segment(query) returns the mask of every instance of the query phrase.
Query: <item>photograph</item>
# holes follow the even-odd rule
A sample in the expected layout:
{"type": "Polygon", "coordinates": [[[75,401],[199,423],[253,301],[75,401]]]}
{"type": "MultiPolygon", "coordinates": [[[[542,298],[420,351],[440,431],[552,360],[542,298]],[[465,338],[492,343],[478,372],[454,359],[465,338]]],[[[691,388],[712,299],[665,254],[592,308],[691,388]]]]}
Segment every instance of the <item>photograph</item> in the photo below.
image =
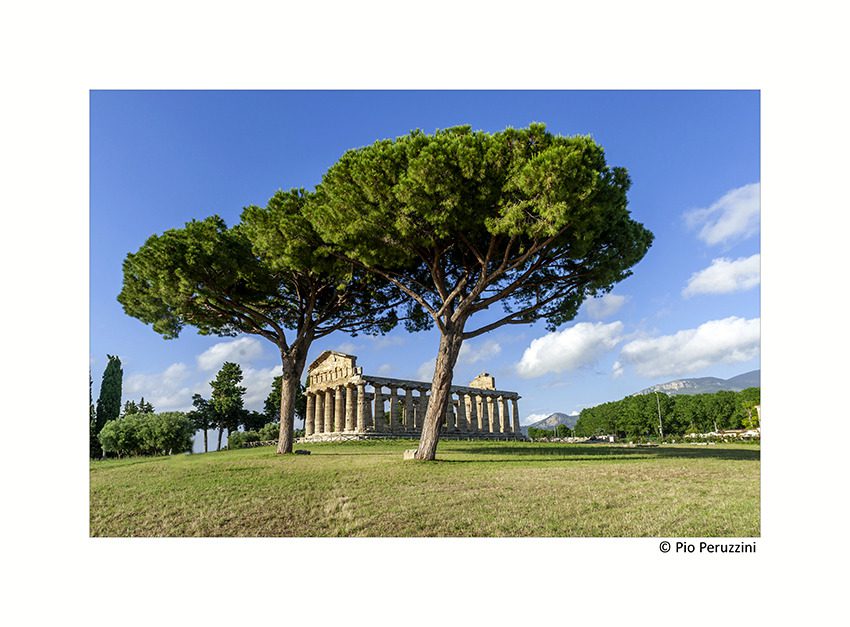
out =
{"type": "Polygon", "coordinates": [[[89,537],[440,538],[715,538],[717,552],[753,552],[761,532],[761,93],[758,89],[474,90],[445,89],[89,90],[89,537]]]}

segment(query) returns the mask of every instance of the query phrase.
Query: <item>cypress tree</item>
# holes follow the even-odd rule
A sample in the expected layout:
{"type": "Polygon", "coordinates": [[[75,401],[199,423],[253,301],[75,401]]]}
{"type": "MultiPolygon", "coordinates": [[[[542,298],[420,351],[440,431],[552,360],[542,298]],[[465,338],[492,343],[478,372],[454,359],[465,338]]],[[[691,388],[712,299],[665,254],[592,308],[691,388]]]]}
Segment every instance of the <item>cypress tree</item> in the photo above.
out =
{"type": "Polygon", "coordinates": [[[92,385],[93,381],[90,370],[90,412],[89,416],[90,438],[90,458],[96,458],[101,456],[102,452],[95,430],[96,420],[96,415],[92,395],[92,385]]]}
{"type": "Polygon", "coordinates": [[[100,392],[95,411],[94,435],[96,436],[108,421],[118,419],[121,410],[122,384],[123,370],[118,356],[107,355],[108,362],[103,374],[100,392]]]}

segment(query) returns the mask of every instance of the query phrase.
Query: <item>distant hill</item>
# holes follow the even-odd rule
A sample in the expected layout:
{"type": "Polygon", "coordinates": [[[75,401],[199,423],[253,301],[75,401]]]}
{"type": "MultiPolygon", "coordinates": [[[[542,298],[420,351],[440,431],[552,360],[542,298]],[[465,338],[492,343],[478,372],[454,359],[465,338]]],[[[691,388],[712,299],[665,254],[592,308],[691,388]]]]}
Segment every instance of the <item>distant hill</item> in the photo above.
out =
{"type": "Polygon", "coordinates": [[[754,370],[725,380],[714,377],[686,378],[655,385],[640,391],[633,395],[649,394],[657,391],[672,395],[683,395],[710,393],[726,390],[731,391],[739,391],[751,387],[760,387],[760,370],[754,370]]]}
{"type": "Polygon", "coordinates": [[[521,428],[522,433],[527,436],[529,427],[552,430],[560,424],[565,424],[568,428],[573,429],[579,417],[578,415],[570,415],[559,412],[556,412],[543,419],[529,425],[523,426],[521,428]]]}

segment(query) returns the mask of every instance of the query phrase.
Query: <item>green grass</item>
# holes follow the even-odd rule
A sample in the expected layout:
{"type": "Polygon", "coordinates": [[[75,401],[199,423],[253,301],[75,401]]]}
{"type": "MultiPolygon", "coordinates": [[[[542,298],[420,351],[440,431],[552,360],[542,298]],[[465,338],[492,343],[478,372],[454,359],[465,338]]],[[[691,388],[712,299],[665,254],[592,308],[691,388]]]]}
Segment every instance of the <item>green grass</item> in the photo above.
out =
{"type": "Polygon", "coordinates": [[[271,447],[192,455],[98,461],[91,464],[90,532],[92,536],[646,536],[758,536],[760,527],[759,476],[759,447],[750,445],[683,446],[669,445],[657,448],[532,443],[441,441],[438,451],[439,462],[402,461],[402,450],[417,446],[413,441],[333,443],[296,445],[313,452],[308,456],[277,456],[271,447]]]}

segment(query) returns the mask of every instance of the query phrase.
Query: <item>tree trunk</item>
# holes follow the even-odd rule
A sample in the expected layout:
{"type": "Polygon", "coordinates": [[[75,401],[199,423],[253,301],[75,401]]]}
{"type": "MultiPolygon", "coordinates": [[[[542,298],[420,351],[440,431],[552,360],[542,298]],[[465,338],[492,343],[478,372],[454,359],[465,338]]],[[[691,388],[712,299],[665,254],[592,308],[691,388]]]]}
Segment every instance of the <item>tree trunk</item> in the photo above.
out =
{"type": "Polygon", "coordinates": [[[219,426],[217,451],[221,451],[221,445],[224,427],[220,427],[219,426]]]}
{"type": "Polygon", "coordinates": [[[435,460],[440,427],[450,399],[453,372],[462,343],[463,325],[456,328],[447,329],[446,334],[441,337],[435,365],[434,377],[432,381],[431,394],[421,433],[420,443],[414,457],[419,460],[435,460]]]}
{"type": "Polygon", "coordinates": [[[204,453],[208,452],[208,430],[204,428],[204,453]]]}
{"type": "Polygon", "coordinates": [[[302,338],[295,341],[288,352],[281,351],[282,364],[281,389],[280,427],[277,451],[278,454],[292,453],[294,440],[294,419],[295,403],[302,375],[306,362],[307,352],[310,342],[302,338]]]}

